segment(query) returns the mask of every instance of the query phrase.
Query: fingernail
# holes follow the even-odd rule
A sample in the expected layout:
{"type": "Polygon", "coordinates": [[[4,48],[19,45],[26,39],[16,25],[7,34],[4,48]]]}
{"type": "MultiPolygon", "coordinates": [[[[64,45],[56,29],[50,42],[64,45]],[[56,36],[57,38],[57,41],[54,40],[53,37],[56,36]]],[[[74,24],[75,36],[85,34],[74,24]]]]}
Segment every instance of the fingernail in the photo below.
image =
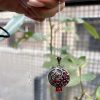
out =
{"type": "Polygon", "coordinates": [[[45,5],[37,0],[29,0],[28,5],[36,7],[45,7],[43,6],[45,5]]]}

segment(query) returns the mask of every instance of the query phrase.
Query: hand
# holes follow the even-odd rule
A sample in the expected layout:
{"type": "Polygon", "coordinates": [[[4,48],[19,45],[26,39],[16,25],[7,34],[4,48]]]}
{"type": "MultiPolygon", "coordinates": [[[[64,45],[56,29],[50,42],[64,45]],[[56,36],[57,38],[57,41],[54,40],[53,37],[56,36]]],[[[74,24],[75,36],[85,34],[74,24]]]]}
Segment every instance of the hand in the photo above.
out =
{"type": "MultiPolygon", "coordinates": [[[[25,15],[31,18],[39,21],[43,21],[45,18],[54,16],[58,11],[59,9],[58,4],[59,6],[59,1],[58,0],[19,0],[20,4],[22,5],[23,9],[25,15]]],[[[64,1],[62,1],[64,0],[60,1],[61,2],[60,5],[61,11],[64,7],[64,1]]]]}
{"type": "MultiPolygon", "coordinates": [[[[54,16],[58,11],[59,10],[58,5],[59,5],[59,1],[57,0],[0,0],[0,10],[6,10],[15,12],[19,13],[24,14],[28,17],[35,20],[40,21],[42,21],[46,18],[54,16]]],[[[64,0],[60,0],[60,5],[61,11],[64,7],[64,0]]]]}

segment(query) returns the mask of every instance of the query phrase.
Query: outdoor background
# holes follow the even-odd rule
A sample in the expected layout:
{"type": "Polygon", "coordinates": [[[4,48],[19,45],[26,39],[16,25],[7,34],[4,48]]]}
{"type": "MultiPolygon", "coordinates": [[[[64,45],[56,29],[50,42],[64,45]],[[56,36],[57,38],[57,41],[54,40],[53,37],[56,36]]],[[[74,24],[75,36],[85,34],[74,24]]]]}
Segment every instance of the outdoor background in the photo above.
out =
{"type": "MultiPolygon", "coordinates": [[[[17,47],[17,48],[13,47],[13,43],[22,35],[22,33],[18,31],[9,38],[0,41],[0,100],[53,100],[51,99],[50,98],[49,90],[49,86],[46,82],[44,86],[43,82],[46,72],[49,70],[43,67],[43,63],[45,59],[44,56],[48,51],[50,40],[49,37],[47,41],[35,41],[31,39],[27,41],[20,43],[17,47]]],[[[95,80],[88,84],[85,84],[85,88],[92,92],[98,84],[99,87],[100,85],[100,40],[97,40],[87,33],[89,32],[87,31],[83,28],[82,23],[78,23],[70,22],[66,24],[68,25],[64,25],[60,26],[60,31],[55,33],[53,33],[53,45],[58,48],[61,48],[66,45],[71,54],[75,55],[77,57],[82,56],[86,56],[87,62],[88,62],[87,66],[89,67],[84,68],[83,72],[91,72],[96,74],[97,76],[95,80]],[[70,29],[66,31],[62,29],[63,26],[67,26],[68,28],[70,25],[71,31],[70,29]]],[[[65,8],[61,13],[61,15],[63,15],[69,18],[81,18],[88,22],[95,27],[98,33],[100,34],[100,5],[95,5],[91,4],[87,5],[71,5],[71,3],[69,7],[67,3],[65,8]]],[[[34,32],[32,33],[38,32],[39,35],[43,34],[48,36],[50,32],[48,20],[47,18],[44,22],[39,22],[33,21],[29,19],[26,19],[24,23],[21,27],[21,29],[25,30],[26,32],[29,31],[34,32]]],[[[16,13],[10,12],[0,12],[0,26],[5,26],[13,16],[16,16],[16,13]]],[[[70,96],[69,100],[74,100],[70,97],[73,97],[73,95],[77,95],[80,90],[79,91],[79,86],[75,86],[77,87],[68,88],[68,91],[65,92],[70,96]]],[[[56,16],[52,18],[52,23],[54,23],[56,27],[58,24],[58,13],[56,16]]],[[[76,0],[70,0],[72,1],[70,2],[74,1],[76,0]]],[[[90,1],[94,1],[96,0],[92,0],[90,1]]],[[[90,0],[85,0],[88,1],[90,0]]]]}

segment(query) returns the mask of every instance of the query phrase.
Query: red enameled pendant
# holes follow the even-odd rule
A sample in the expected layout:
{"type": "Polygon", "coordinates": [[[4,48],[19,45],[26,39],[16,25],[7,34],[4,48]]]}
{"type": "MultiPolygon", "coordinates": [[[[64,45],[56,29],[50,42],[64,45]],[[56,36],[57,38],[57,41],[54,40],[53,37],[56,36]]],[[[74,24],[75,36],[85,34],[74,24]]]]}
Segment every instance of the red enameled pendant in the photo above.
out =
{"type": "Polygon", "coordinates": [[[56,92],[61,92],[63,87],[67,85],[69,83],[70,79],[69,73],[65,70],[64,69],[59,67],[56,67],[52,69],[51,70],[48,75],[48,79],[50,84],[56,88],[56,92]]]}

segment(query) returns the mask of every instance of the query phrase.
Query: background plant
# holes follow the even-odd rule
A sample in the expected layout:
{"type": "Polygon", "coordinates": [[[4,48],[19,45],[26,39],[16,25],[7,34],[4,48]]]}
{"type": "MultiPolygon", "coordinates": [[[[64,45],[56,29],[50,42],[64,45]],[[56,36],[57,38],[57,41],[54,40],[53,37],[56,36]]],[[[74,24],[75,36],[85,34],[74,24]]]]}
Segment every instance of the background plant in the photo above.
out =
{"type": "MultiPolygon", "coordinates": [[[[51,20],[49,17],[50,33],[50,40],[49,49],[50,53],[45,55],[45,57],[49,59],[50,60],[45,61],[43,65],[43,67],[48,68],[50,68],[57,65],[56,56],[53,52],[60,52],[61,54],[62,59],[61,64],[62,65],[63,65],[65,69],[69,71],[71,79],[70,84],[69,82],[68,87],[72,87],[78,85],[80,85],[81,89],[80,97],[75,96],[74,100],[75,99],[78,100],[82,100],[85,95],[87,98],[87,100],[93,100],[93,97],[89,94],[88,93],[84,88],[84,82],[87,82],[93,80],[96,76],[92,73],[85,73],[87,74],[82,73],[82,69],[87,66],[87,61],[85,56],[77,57],[76,57],[69,53],[67,46],[65,47],[61,47],[63,48],[58,49],[54,47],[53,48],[52,41],[53,43],[53,38],[52,33],[53,35],[54,25],[53,25],[51,20]]],[[[90,35],[96,39],[99,39],[100,37],[99,35],[93,26],[90,25],[90,24],[79,18],[68,18],[63,16],[63,17],[59,19],[61,21],[61,25],[63,23],[67,23],[73,21],[76,23],[82,23],[84,28],[88,31],[90,35]]],[[[25,19],[25,17],[23,16],[18,16],[11,19],[11,21],[5,26],[5,30],[6,29],[12,34],[16,32],[18,29],[20,32],[20,26],[24,23],[25,19]],[[11,27],[12,26],[14,27],[11,27]]],[[[47,40],[46,39],[46,37],[37,33],[29,32],[27,32],[23,31],[24,34],[20,38],[15,41],[14,47],[18,47],[19,44],[28,40],[31,38],[34,40],[41,41],[47,40]]],[[[100,87],[97,87],[95,91],[96,100],[100,100],[100,95],[99,97],[100,91],[100,87]]],[[[50,89],[51,90],[51,94],[52,100],[56,99],[53,96],[54,94],[52,86],[50,89]]],[[[66,30],[70,29],[70,27],[68,28],[69,27],[64,27],[65,31],[66,30]]]]}
{"type": "MultiPolygon", "coordinates": [[[[65,69],[69,71],[71,79],[68,85],[68,87],[72,87],[78,85],[80,85],[81,89],[80,97],[75,96],[75,98],[73,99],[78,100],[83,100],[84,96],[88,97],[87,98],[87,100],[93,100],[93,97],[90,95],[88,93],[84,88],[84,82],[87,82],[92,80],[96,77],[95,74],[91,73],[85,73],[87,74],[82,73],[82,70],[85,66],[86,68],[86,62],[87,64],[86,57],[84,56],[82,56],[78,58],[74,56],[68,52],[67,47],[64,47],[60,49],[58,49],[54,47],[53,48],[52,42],[53,38],[52,33],[53,35],[53,28],[55,27],[53,27],[51,19],[49,18],[50,32],[50,54],[49,54],[45,56],[49,58],[49,62],[48,60],[44,62],[43,67],[50,68],[54,66],[57,66],[56,56],[54,53],[53,55],[53,51],[57,50],[56,51],[61,53],[62,60],[61,62],[61,66],[62,64],[65,68],[65,69]]],[[[96,39],[99,39],[99,34],[96,32],[95,28],[88,23],[86,22],[81,19],[74,19],[70,18],[70,19],[65,17],[65,18],[59,20],[63,23],[64,23],[72,21],[77,22],[75,23],[79,22],[83,23],[83,25],[90,34],[92,36],[96,39]]],[[[53,95],[52,93],[51,98],[52,96],[52,100],[54,100],[53,95]]],[[[51,94],[52,92],[53,88],[52,90],[51,88],[51,94]]]]}

